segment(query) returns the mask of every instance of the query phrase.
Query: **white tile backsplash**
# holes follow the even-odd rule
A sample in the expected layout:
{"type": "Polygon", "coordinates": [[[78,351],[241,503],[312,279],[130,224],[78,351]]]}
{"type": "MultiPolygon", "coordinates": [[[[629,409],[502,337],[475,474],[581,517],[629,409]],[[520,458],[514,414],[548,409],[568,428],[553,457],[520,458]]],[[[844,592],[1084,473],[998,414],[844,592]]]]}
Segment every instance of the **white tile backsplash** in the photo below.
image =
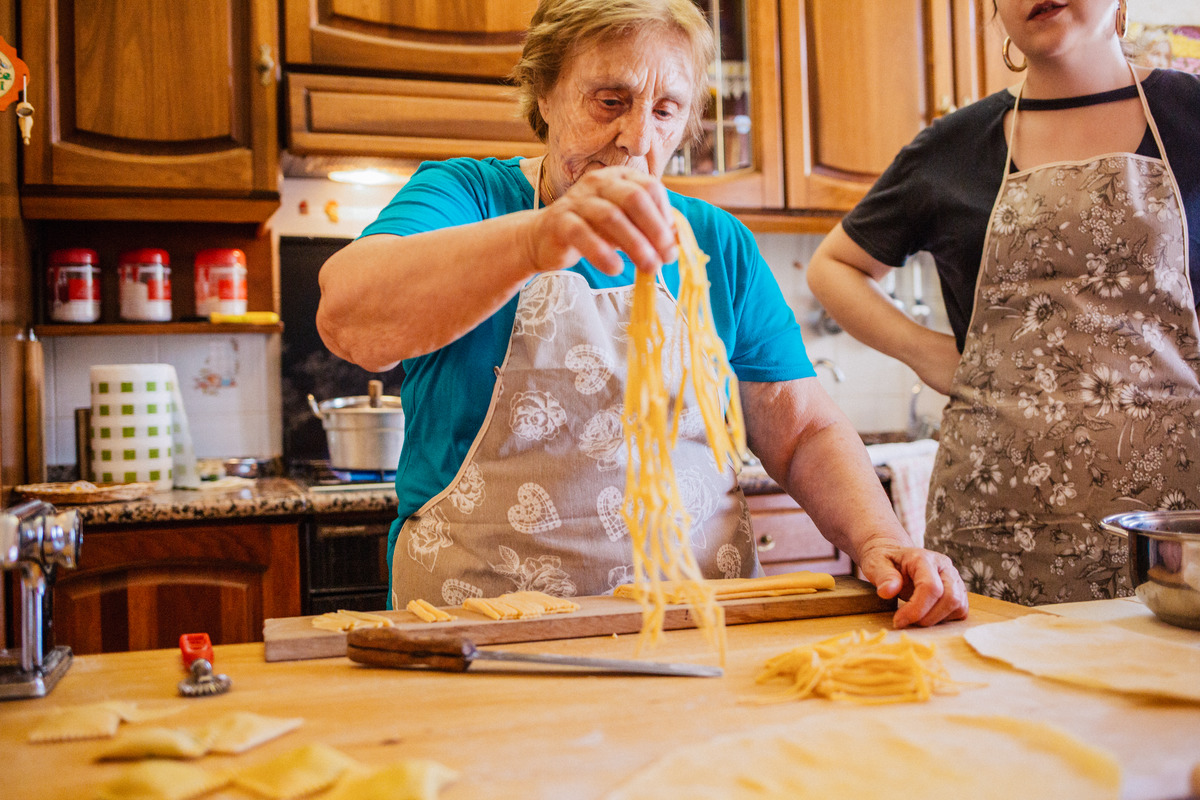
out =
{"type": "MultiPolygon", "coordinates": [[[[93,364],[170,362],[176,368],[198,458],[273,457],[282,453],[282,439],[279,335],[254,334],[197,335],[52,337],[45,340],[47,401],[45,426],[47,463],[55,465],[75,464],[74,408],[91,406],[87,372],[93,364]]],[[[906,366],[855,341],[848,333],[826,334],[814,326],[821,309],[808,289],[804,269],[822,238],[816,235],[760,234],[755,237],[802,329],[810,358],[829,358],[846,377],[838,383],[827,369],[818,371],[821,383],[861,432],[906,430],[916,377],[906,366]]],[[[932,324],[948,331],[932,264],[924,263],[925,301],[934,308],[932,324]]],[[[936,421],[945,398],[926,388],[918,397],[918,412],[936,421]]],[[[896,296],[911,305],[911,277],[901,270],[896,296]]]]}
{"type": "MultiPolygon", "coordinates": [[[[822,238],[818,235],[758,234],[755,238],[764,257],[776,278],[803,331],[809,359],[829,358],[845,376],[843,382],[836,382],[830,370],[818,368],[818,379],[860,432],[904,431],[908,428],[913,389],[918,383],[917,375],[904,364],[860,343],[846,333],[827,334],[815,325],[822,309],[808,288],[805,269],[822,238]]],[[[949,331],[933,264],[922,257],[897,272],[896,296],[910,308],[912,301],[912,269],[922,269],[924,301],[934,309],[930,324],[940,330],[949,331]]],[[[926,387],[918,397],[917,410],[919,414],[936,422],[946,398],[926,387]]]]}
{"type": "Polygon", "coordinates": [[[279,335],[250,334],[54,337],[46,339],[45,354],[47,395],[45,428],[47,463],[53,465],[75,465],[74,409],[90,406],[89,368],[96,364],[139,363],[168,363],[175,367],[197,458],[255,457],[264,459],[282,454],[282,435],[279,393],[279,335]]]}

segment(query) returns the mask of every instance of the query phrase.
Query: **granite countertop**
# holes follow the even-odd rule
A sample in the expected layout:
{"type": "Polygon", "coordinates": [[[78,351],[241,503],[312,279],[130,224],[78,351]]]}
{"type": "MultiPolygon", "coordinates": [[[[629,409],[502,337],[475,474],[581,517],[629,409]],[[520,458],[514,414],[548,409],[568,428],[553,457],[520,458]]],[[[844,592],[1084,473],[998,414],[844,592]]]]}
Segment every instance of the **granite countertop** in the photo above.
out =
{"type": "MultiPolygon", "coordinates": [[[[141,500],[76,506],[86,525],[122,525],[148,523],[269,517],[365,513],[396,513],[397,496],[391,485],[326,491],[289,478],[264,478],[238,486],[222,489],[184,490],[177,489],[153,494],[141,500]]],[[[739,482],[746,495],[777,493],[783,491],[756,461],[746,464],[739,476],[739,482]]],[[[887,466],[876,467],[876,473],[884,483],[892,476],[887,466]]],[[[867,443],[878,437],[863,435],[867,443]]]]}
{"type": "Polygon", "coordinates": [[[86,525],[116,525],[203,520],[211,520],[382,511],[395,511],[397,504],[395,492],[390,485],[385,489],[326,492],[313,491],[302,483],[285,478],[264,478],[240,486],[222,489],[184,490],[177,489],[155,493],[141,500],[75,506],[86,525]]]}

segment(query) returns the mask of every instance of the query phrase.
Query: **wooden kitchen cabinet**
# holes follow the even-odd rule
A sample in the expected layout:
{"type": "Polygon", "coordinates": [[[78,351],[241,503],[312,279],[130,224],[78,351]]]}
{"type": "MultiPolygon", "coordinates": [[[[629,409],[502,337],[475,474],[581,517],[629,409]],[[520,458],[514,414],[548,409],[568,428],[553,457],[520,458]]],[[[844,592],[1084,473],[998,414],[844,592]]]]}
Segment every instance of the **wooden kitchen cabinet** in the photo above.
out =
{"type": "Polygon", "coordinates": [[[287,143],[291,153],[386,156],[415,161],[456,157],[532,157],[544,149],[520,115],[514,92],[503,82],[520,57],[523,36],[536,6],[536,0],[467,0],[450,4],[441,0],[283,0],[288,92],[287,143]]]}
{"type": "MultiPolygon", "coordinates": [[[[534,157],[544,150],[519,112],[514,91],[504,81],[519,59],[523,37],[537,0],[477,0],[452,4],[431,0],[284,0],[289,151],[298,155],[386,156],[414,161],[455,157],[534,157]]],[[[670,188],[729,208],[780,209],[783,202],[777,0],[695,0],[720,30],[725,49],[709,75],[716,101],[706,121],[704,146],[687,148],[674,159],[665,182],[670,188]]]]}
{"type": "Polygon", "coordinates": [[[713,100],[705,117],[702,143],[683,148],[673,159],[663,180],[670,189],[731,209],[780,210],[783,206],[783,132],[780,114],[779,9],[778,0],[695,0],[714,26],[721,49],[718,59],[710,66],[709,79],[713,100]]]}
{"type": "Polygon", "coordinates": [[[53,590],[55,640],[79,654],[177,647],[180,634],[206,631],[217,645],[262,640],[263,619],[300,615],[299,522],[275,521],[222,523],[186,523],[85,529],[78,569],[60,572],[53,590]]]}
{"type": "Polygon", "coordinates": [[[766,574],[778,574],[803,570],[826,572],[833,575],[850,575],[853,571],[853,565],[848,555],[836,549],[819,531],[809,515],[788,494],[780,492],[747,496],[759,559],[766,574]]]}
{"type": "Polygon", "coordinates": [[[1000,62],[999,44],[1003,37],[987,0],[781,0],[780,16],[787,199],[788,208],[846,211],[852,208],[905,144],[936,118],[1006,86],[1013,79],[1000,62]]]}
{"type": "Polygon", "coordinates": [[[158,0],[48,1],[23,3],[22,54],[31,68],[30,99],[35,108],[32,140],[24,150],[23,211],[26,217],[65,219],[181,219],[242,222],[266,220],[278,205],[277,61],[278,57],[277,0],[193,0],[167,4],[158,0]],[[196,198],[221,198],[201,209],[196,198]]]}

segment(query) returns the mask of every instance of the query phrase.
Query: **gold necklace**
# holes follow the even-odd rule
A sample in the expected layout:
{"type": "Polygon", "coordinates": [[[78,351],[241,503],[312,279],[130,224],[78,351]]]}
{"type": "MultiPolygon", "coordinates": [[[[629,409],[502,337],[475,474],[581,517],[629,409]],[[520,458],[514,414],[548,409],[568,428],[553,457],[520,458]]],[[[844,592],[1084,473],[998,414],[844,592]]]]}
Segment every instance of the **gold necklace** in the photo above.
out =
{"type": "Polygon", "coordinates": [[[540,182],[545,189],[545,194],[548,198],[544,204],[546,207],[555,201],[556,197],[550,184],[544,168],[544,157],[542,162],[539,166],[539,170],[541,174],[541,180],[540,182]]]}

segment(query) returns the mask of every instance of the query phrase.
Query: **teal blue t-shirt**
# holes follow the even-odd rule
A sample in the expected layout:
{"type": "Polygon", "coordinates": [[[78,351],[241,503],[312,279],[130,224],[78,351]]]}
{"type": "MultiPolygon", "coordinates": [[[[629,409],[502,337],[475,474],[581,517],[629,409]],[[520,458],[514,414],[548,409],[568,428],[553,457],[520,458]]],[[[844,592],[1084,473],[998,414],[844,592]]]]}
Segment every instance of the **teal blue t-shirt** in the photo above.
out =
{"type": "MultiPolygon", "coordinates": [[[[406,421],[405,439],[397,469],[398,518],[389,537],[388,560],[390,564],[400,524],[453,480],[484,420],[494,388],[495,370],[505,359],[517,305],[516,296],[493,315],[458,340],[434,352],[401,362],[405,373],[401,394],[406,421]]],[[[771,383],[815,375],[794,316],[748,230],[728,213],[705,202],[671,192],[670,203],[688,218],[701,249],[707,254],[713,321],[739,380],[771,383]]],[[[377,234],[405,235],[466,224],[534,207],[533,189],[515,159],[459,159],[424,164],[361,236],[377,234]]],[[[593,289],[631,285],[636,269],[626,257],[624,273],[610,277],[582,260],[570,270],[584,275],[593,289]]],[[[679,289],[678,263],[671,263],[662,269],[665,285],[675,295],[679,289]]],[[[412,314],[437,315],[437,309],[412,309],[412,314]]]]}

